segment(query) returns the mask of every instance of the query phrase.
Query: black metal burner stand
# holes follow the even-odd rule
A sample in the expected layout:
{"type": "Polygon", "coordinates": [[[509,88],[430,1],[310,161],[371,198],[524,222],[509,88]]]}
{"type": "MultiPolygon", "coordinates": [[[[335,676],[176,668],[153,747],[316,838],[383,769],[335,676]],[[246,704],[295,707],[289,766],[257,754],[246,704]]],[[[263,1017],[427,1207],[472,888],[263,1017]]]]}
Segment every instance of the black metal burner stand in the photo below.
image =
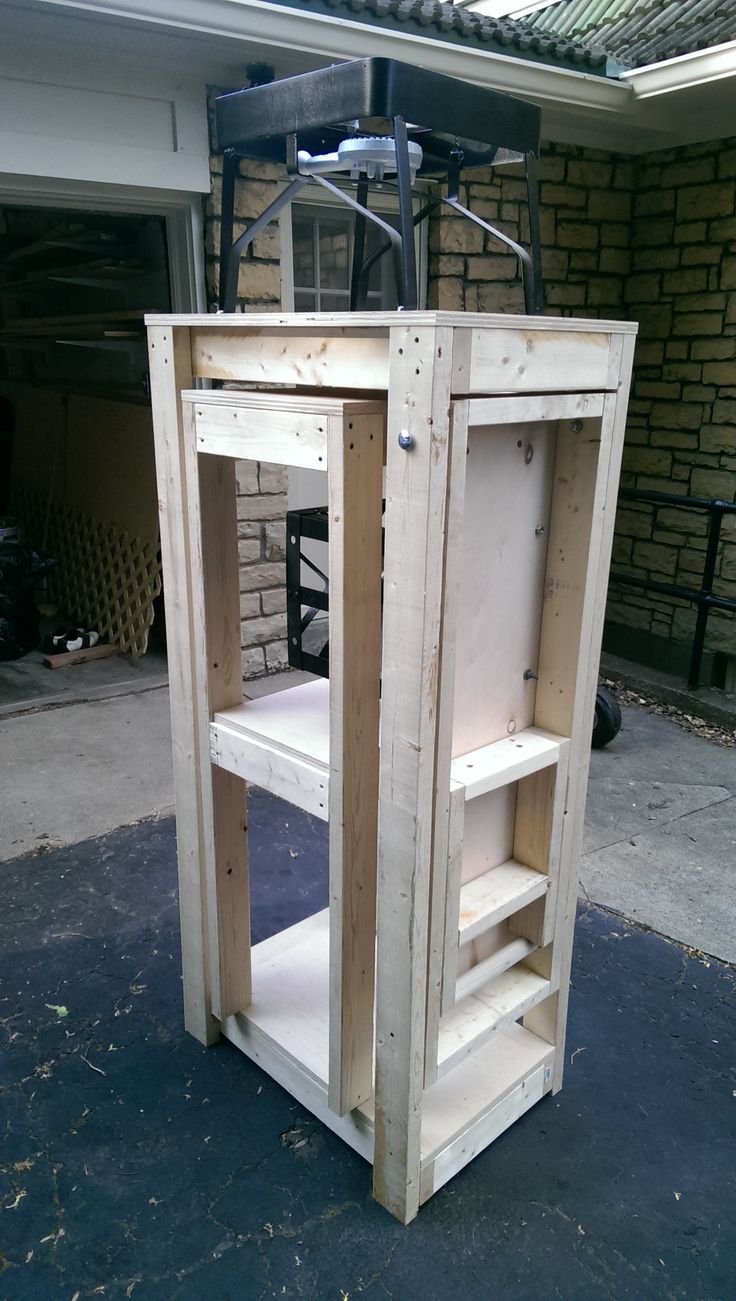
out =
{"type": "MultiPolygon", "coordinates": [[[[398,305],[409,310],[417,307],[418,296],[413,227],[443,203],[512,249],[519,260],[527,315],[543,311],[536,162],[539,146],[541,109],[524,101],[392,60],[370,57],[222,96],[216,102],[218,140],[223,156],[220,274],[221,311],[235,310],[240,259],[258,234],[312,180],[356,211],[351,284],[350,311],[365,309],[369,270],[389,249],[393,251],[398,305]],[[525,164],[530,234],[529,251],[459,202],[460,177],[463,170],[515,161],[525,164]],[[394,181],[386,182],[380,172],[378,182],[397,191],[399,203],[399,232],[390,227],[368,205],[372,166],[357,163],[350,173],[358,182],[355,198],[328,179],[329,166],[321,156],[335,157],[336,145],[369,133],[387,132],[395,146],[394,181]],[[241,156],[285,163],[291,180],[279,197],[233,242],[235,178],[241,156]],[[418,176],[447,181],[447,194],[428,197],[416,215],[413,211],[410,142],[421,145],[422,155],[418,176]],[[366,222],[370,221],[381,227],[386,238],[368,260],[364,256],[366,222]]],[[[345,164],[334,167],[333,172],[347,171],[345,164]]]]}

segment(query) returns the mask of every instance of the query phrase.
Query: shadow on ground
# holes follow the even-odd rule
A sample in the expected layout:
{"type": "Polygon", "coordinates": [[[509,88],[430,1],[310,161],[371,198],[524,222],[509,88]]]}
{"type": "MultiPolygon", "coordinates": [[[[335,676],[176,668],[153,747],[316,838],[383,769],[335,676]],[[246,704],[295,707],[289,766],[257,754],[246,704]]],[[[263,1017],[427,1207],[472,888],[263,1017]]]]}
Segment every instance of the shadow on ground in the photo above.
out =
{"type": "MultiPolygon", "coordinates": [[[[17,1301],[70,1301],[96,1296],[151,1301],[241,1301],[284,1296],[322,1301],[520,1298],[732,1298],[736,1263],[734,972],[591,907],[579,916],[565,1087],[559,1097],[543,1101],[427,1204],[411,1227],[402,1228],[371,1200],[369,1167],[227,1043],[206,1051],[182,1032],[174,830],[168,821],[143,823],[66,849],[18,859],[0,868],[2,957],[0,995],[0,1296],[17,1301]]],[[[257,940],[326,904],[325,826],[258,792],[251,799],[254,935],[257,940]]]]}

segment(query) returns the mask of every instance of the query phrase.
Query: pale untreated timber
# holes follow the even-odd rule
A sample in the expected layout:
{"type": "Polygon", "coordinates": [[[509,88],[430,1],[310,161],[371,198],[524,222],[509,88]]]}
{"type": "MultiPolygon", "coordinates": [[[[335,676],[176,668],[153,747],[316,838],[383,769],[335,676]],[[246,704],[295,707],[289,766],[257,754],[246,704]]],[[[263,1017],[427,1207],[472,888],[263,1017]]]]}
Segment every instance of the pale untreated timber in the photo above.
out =
{"type": "Polygon", "coordinates": [[[415,1217],[419,1204],[421,1105],[423,1086],[430,883],[435,782],[440,645],[449,451],[449,425],[452,330],[402,324],[391,331],[386,487],[383,664],[380,783],[374,1196],[405,1223],[415,1217]],[[403,430],[415,443],[404,451],[397,439],[403,430]]]}
{"type": "Polygon", "coordinates": [[[329,1104],[341,1117],[373,1096],[373,1061],[377,843],[381,653],[382,487],[385,418],[381,409],[367,415],[358,407],[348,407],[328,419],[330,730],[329,869],[330,881],[330,1043],[329,1104]]]}
{"type": "Polygon", "coordinates": [[[199,759],[201,718],[195,701],[196,677],[192,655],[193,619],[187,487],[180,391],[192,385],[189,329],[172,328],[170,322],[149,329],[149,355],[167,630],[174,784],[176,807],[185,1027],[204,1044],[218,1039],[218,1025],[212,1014],[206,890],[203,867],[202,771],[199,759]]]}

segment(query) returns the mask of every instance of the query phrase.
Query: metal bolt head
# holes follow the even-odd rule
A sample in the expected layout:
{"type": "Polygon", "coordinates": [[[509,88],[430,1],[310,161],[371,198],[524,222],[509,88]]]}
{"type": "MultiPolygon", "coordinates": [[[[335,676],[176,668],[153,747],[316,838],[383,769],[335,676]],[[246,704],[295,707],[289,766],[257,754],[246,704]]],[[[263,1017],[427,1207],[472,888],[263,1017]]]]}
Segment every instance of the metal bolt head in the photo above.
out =
{"type": "Polygon", "coordinates": [[[415,438],[406,430],[401,430],[398,435],[398,443],[401,449],[407,451],[412,449],[415,444],[415,438]]]}
{"type": "Polygon", "coordinates": [[[582,432],[582,421],[576,420],[571,423],[571,431],[576,434],[582,432]]]}

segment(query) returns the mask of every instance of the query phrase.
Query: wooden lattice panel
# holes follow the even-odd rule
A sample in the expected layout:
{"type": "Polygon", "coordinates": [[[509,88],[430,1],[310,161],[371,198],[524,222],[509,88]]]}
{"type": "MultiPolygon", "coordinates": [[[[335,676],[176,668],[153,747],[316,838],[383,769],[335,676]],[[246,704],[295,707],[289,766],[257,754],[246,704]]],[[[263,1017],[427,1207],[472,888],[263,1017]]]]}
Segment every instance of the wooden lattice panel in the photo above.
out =
{"type": "Polygon", "coordinates": [[[161,564],[157,539],[132,536],[112,525],[57,503],[52,503],[45,539],[43,535],[47,506],[44,499],[26,485],[18,483],[14,492],[14,511],[24,523],[26,539],[34,546],[54,556],[60,563],[48,576],[48,595],[72,618],[100,633],[100,637],[137,657],[145,653],[154,613],[154,601],[161,591],[161,564]]]}

